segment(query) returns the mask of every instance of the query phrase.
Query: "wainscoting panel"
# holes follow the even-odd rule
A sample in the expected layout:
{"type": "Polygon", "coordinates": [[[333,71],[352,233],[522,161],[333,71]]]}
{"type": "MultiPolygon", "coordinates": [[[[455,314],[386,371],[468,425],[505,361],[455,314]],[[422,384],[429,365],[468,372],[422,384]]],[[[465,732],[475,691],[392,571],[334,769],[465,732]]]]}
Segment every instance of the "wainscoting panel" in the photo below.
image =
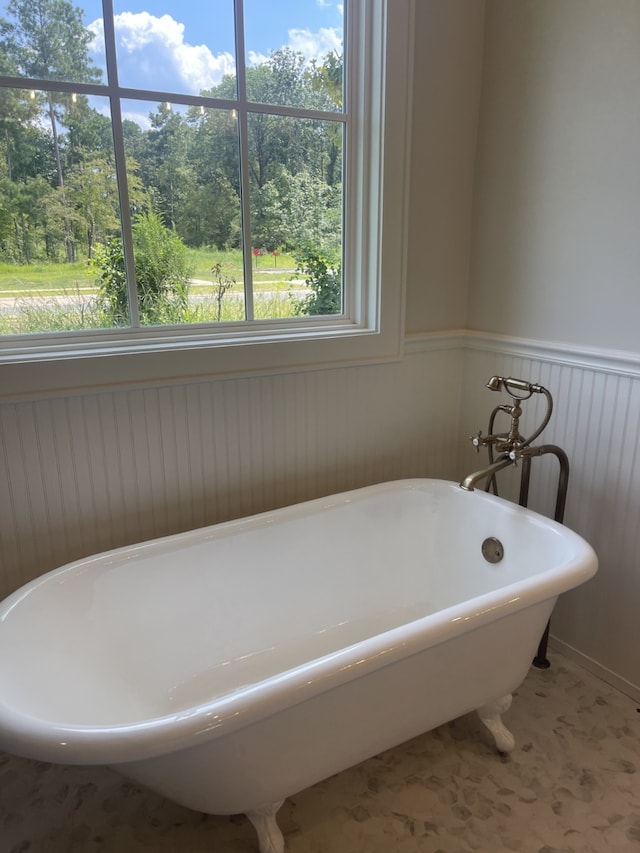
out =
{"type": "MultiPolygon", "coordinates": [[[[555,404],[552,420],[538,442],[557,444],[569,455],[571,468],[565,523],[585,537],[597,551],[600,561],[599,574],[589,583],[561,597],[552,620],[552,634],[564,651],[573,652],[583,663],[640,701],[640,436],[640,371],[635,357],[612,359],[608,353],[589,353],[580,359],[578,352],[473,334],[467,336],[463,386],[460,441],[480,427],[485,432],[489,415],[496,403],[509,400],[483,387],[491,375],[514,376],[541,383],[551,391],[555,404]]],[[[557,482],[557,464],[554,457],[532,461],[530,506],[547,515],[553,515],[557,482]]],[[[524,405],[523,434],[530,434],[544,414],[543,400],[539,395],[524,405]]],[[[464,471],[484,467],[486,456],[477,457],[468,445],[462,456],[464,471]]],[[[506,496],[515,497],[513,482],[509,484],[507,471],[506,496]]]]}
{"type": "Polygon", "coordinates": [[[452,477],[457,469],[457,437],[463,352],[444,339],[410,346],[401,362],[88,394],[4,403],[0,406],[0,597],[51,568],[88,554],[384,480],[420,476],[452,477]]]}

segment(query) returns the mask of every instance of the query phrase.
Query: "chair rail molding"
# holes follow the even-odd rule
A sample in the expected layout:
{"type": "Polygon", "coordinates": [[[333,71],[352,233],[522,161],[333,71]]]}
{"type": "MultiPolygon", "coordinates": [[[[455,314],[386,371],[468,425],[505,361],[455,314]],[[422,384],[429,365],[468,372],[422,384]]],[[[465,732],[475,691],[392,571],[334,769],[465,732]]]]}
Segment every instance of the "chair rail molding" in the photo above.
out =
{"type": "Polygon", "coordinates": [[[640,377],[640,352],[626,351],[592,347],[562,342],[521,338],[471,330],[467,330],[462,334],[463,346],[467,351],[490,352],[559,364],[565,366],[573,367],[631,377],[640,377]]]}

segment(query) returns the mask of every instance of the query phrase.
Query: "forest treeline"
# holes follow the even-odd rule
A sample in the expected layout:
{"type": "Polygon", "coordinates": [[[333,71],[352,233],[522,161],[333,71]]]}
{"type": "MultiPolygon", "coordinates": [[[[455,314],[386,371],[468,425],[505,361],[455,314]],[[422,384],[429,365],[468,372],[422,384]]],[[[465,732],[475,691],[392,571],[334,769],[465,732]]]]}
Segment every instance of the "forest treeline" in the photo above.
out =
{"type": "MultiPolygon", "coordinates": [[[[107,98],[67,92],[23,89],[7,85],[0,88],[0,260],[18,264],[40,261],[61,263],[94,258],[97,248],[120,235],[120,205],[115,166],[113,134],[107,98]]],[[[241,245],[241,187],[238,116],[234,109],[198,106],[184,107],[140,100],[123,102],[123,131],[129,207],[133,221],[142,214],[154,214],[189,247],[236,248],[241,245]],[[147,116],[144,124],[126,117],[127,109],[147,116]]],[[[341,237],[343,124],[335,120],[276,115],[253,110],[247,117],[248,178],[252,249],[297,251],[310,246],[329,253],[338,249],[341,237]]],[[[94,34],[83,25],[81,9],[67,0],[10,0],[0,21],[0,76],[96,84],[103,74],[91,61],[89,47],[94,34]]],[[[246,69],[248,100],[267,105],[279,104],[317,111],[340,112],[342,101],[342,57],[330,52],[321,62],[306,62],[302,55],[286,48],[274,51],[263,63],[246,69]]],[[[216,87],[198,93],[209,98],[231,101],[236,98],[236,77],[226,75],[216,87]]]]}

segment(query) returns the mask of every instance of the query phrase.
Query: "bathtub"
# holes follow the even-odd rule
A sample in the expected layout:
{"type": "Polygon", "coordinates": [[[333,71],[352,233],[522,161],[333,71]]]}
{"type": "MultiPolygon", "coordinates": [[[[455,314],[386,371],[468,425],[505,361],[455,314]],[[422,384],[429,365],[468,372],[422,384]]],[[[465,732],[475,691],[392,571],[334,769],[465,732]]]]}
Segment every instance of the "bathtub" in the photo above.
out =
{"type": "Polygon", "coordinates": [[[503,752],[514,746],[501,718],[513,691],[522,682],[558,595],[593,576],[598,560],[588,544],[567,528],[484,492],[468,492],[447,481],[420,479],[386,483],[89,557],[50,572],[16,591],[0,605],[0,747],[23,757],[68,764],[106,764],[170,799],[198,811],[215,814],[246,813],[257,829],[261,853],[281,853],[285,845],[274,816],[283,799],[345,768],[475,709],[503,752]]]}

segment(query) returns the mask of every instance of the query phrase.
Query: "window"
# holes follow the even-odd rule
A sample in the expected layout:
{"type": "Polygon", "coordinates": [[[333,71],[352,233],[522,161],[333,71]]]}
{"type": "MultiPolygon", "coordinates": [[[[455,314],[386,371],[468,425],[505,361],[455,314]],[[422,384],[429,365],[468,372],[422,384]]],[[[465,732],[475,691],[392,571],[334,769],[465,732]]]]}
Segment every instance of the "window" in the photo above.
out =
{"type": "Polygon", "coordinates": [[[126,380],[211,373],[397,355],[401,327],[410,78],[411,0],[399,0],[386,20],[387,0],[278,0],[218,0],[210,4],[170,0],[84,0],[82,11],[73,0],[9,0],[0,3],[0,194],[0,365],[68,363],[48,371],[54,388],[58,372],[73,384],[124,374],[126,380]],[[109,356],[109,365],[87,360],[109,356]]]}

